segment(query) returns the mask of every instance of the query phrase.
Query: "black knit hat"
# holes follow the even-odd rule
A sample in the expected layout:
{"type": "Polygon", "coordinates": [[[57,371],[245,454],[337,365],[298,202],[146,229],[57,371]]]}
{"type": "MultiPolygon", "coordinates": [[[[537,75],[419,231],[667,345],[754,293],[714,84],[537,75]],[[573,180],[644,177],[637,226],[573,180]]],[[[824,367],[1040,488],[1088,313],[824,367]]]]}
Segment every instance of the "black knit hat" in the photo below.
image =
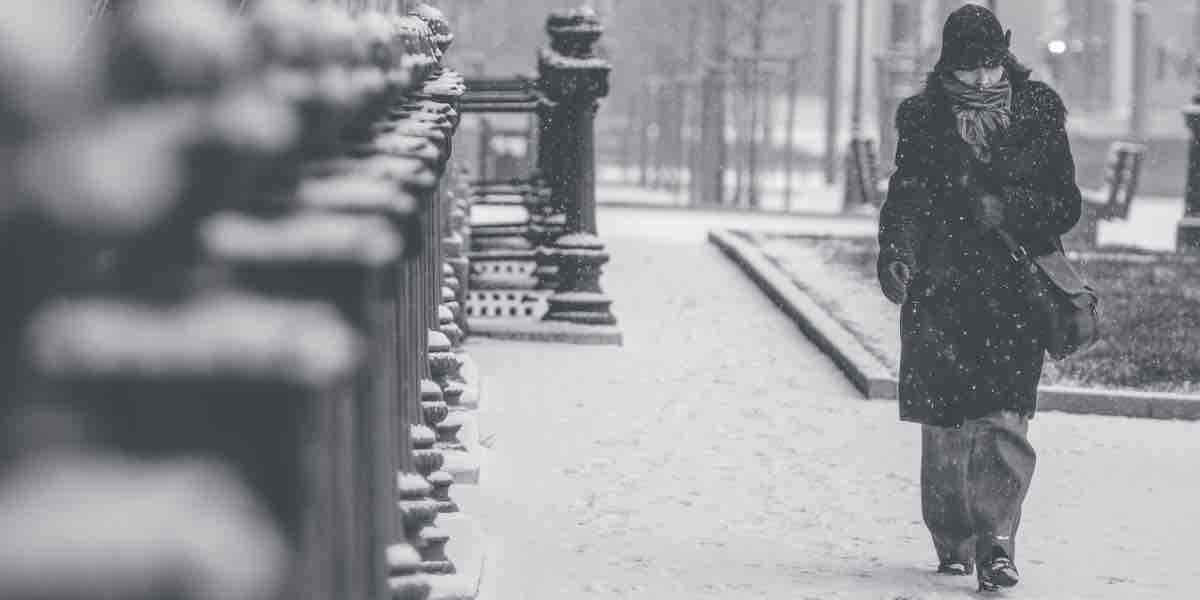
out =
{"type": "Polygon", "coordinates": [[[1008,56],[1011,40],[1011,30],[1005,31],[996,16],[987,8],[974,4],[967,4],[951,13],[947,19],[943,29],[941,54],[935,67],[935,71],[967,70],[985,66],[995,66],[1003,63],[1008,56]]]}

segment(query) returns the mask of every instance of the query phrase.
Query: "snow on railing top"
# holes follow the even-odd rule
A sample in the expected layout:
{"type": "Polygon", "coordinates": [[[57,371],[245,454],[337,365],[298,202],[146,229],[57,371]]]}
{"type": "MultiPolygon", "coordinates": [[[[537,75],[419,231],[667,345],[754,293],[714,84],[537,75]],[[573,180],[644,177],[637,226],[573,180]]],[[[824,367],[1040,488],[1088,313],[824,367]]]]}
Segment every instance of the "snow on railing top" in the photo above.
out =
{"type": "Polygon", "coordinates": [[[384,99],[410,91],[435,69],[453,37],[441,12],[423,5],[406,16],[408,3],[392,0],[321,2],[302,0],[266,0],[218,2],[211,0],[99,0],[91,4],[72,0],[43,0],[36,12],[19,2],[0,2],[0,153],[13,176],[0,178],[0,196],[22,200],[0,210],[0,219],[18,210],[32,210],[64,225],[122,235],[147,227],[167,211],[185,185],[190,150],[202,145],[252,153],[281,155],[300,147],[320,147],[320,136],[330,136],[329,123],[343,123],[384,99]]]}

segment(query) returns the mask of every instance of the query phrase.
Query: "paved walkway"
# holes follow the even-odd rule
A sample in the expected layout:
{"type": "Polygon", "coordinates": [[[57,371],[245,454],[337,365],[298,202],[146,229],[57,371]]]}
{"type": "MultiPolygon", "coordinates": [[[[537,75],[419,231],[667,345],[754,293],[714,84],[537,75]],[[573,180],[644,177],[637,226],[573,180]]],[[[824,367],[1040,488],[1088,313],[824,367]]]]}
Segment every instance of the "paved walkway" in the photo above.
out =
{"type": "MultiPolygon", "coordinates": [[[[709,225],[754,222],[785,226],[782,218],[604,209],[600,223],[615,260],[605,280],[626,335],[624,348],[577,347],[473,340],[469,347],[488,379],[479,421],[487,450],[480,493],[467,507],[491,534],[486,600],[769,598],[782,600],[846,598],[895,599],[975,598],[972,581],[931,576],[931,548],[920,520],[917,483],[918,429],[896,422],[894,404],[862,401],[834,367],[702,236],[709,225]]],[[[1195,559],[1195,540],[1200,539],[1200,424],[1046,414],[1035,419],[1031,437],[1041,456],[1027,508],[1020,557],[1025,581],[1005,597],[1039,599],[1194,598],[1200,586],[1200,562],[1195,559]]],[[[818,230],[829,225],[805,221],[818,230]]]]}

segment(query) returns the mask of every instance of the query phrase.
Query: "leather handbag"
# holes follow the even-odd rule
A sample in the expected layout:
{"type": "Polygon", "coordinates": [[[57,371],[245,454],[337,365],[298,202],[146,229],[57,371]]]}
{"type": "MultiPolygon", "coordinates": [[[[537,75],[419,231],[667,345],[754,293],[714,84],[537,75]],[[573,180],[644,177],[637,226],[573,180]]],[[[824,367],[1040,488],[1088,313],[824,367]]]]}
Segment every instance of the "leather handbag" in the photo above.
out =
{"type": "Polygon", "coordinates": [[[1099,313],[1099,296],[1069,261],[1059,245],[1050,254],[1034,257],[1006,231],[995,229],[997,234],[1010,252],[1011,259],[1018,264],[1021,275],[1020,287],[1035,313],[1040,318],[1046,351],[1052,359],[1061,360],[1094,344],[1100,338],[1099,313]]]}

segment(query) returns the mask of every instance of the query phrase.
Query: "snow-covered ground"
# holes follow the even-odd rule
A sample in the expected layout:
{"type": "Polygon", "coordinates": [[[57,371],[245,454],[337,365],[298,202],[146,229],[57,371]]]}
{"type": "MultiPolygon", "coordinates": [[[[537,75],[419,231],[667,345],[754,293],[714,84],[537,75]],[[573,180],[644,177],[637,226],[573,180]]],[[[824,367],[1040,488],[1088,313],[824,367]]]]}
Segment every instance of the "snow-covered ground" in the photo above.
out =
{"type": "MultiPolygon", "coordinates": [[[[1139,196],[1132,204],[1129,218],[1124,220],[1102,221],[1099,225],[1099,244],[1105,245],[1135,246],[1153,250],[1173,251],[1176,243],[1176,226],[1184,211],[1184,200],[1180,197],[1139,196]]],[[[843,189],[839,186],[826,186],[817,178],[810,174],[798,180],[789,210],[799,213],[838,215],[843,207],[843,189]]],[[[607,203],[629,206],[637,205],[654,206],[683,206],[687,203],[686,190],[679,192],[650,190],[632,185],[610,182],[600,186],[598,193],[600,205],[607,203]]],[[[778,174],[765,187],[763,207],[768,210],[783,210],[784,204],[778,174]]]]}
{"type": "MultiPolygon", "coordinates": [[[[468,347],[486,375],[486,395],[479,417],[487,451],[479,497],[466,510],[479,517],[492,536],[486,589],[488,599],[628,598],[905,599],[975,598],[972,580],[931,575],[934,557],[920,518],[918,498],[918,429],[897,422],[894,404],[862,401],[837,370],[729,261],[703,240],[706,229],[717,224],[862,233],[871,223],[750,215],[604,208],[599,225],[614,257],[604,281],[627,338],[622,349],[473,340],[468,347]]],[[[1025,514],[1020,544],[1021,586],[1004,597],[1045,600],[1155,598],[1195,598],[1200,585],[1200,563],[1194,559],[1194,540],[1200,539],[1200,424],[1049,414],[1034,420],[1031,436],[1040,458],[1025,514]]]]}
{"type": "MultiPolygon", "coordinates": [[[[840,184],[826,185],[822,173],[811,171],[793,172],[790,193],[786,179],[786,172],[776,170],[760,173],[758,191],[760,208],[764,210],[835,214],[841,211],[844,203],[843,188],[840,184]]],[[[601,165],[598,169],[598,180],[601,188],[598,197],[600,203],[636,205],[673,206],[686,206],[690,203],[689,174],[685,171],[678,174],[679,185],[641,186],[637,174],[631,170],[614,165],[601,165]]],[[[740,197],[735,194],[737,179],[735,173],[727,172],[725,180],[726,196],[731,203],[736,198],[738,204],[745,205],[747,201],[745,186],[740,197]]]]}

